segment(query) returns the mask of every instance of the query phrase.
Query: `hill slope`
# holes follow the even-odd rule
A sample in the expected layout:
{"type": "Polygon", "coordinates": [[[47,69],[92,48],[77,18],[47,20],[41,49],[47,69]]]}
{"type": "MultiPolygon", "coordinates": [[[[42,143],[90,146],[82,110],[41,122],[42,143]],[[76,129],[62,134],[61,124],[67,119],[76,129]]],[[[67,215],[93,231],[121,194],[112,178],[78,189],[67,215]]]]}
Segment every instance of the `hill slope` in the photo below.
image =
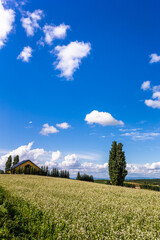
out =
{"type": "Polygon", "coordinates": [[[0,175],[0,185],[5,189],[13,196],[23,199],[32,205],[44,212],[50,221],[55,221],[55,231],[60,230],[58,234],[59,239],[139,239],[158,239],[160,235],[160,206],[159,201],[160,197],[160,193],[143,190],[131,189],[106,185],[63,179],[37,176],[17,175],[0,175]]]}

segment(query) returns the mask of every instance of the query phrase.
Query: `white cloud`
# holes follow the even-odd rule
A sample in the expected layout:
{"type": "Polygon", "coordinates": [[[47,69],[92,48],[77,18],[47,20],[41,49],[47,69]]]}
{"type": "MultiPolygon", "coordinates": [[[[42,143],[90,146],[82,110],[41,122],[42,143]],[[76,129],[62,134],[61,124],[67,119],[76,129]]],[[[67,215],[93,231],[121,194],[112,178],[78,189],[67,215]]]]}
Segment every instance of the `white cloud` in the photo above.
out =
{"type": "Polygon", "coordinates": [[[51,45],[54,39],[64,39],[66,37],[67,31],[67,30],[71,28],[70,27],[69,25],[61,24],[59,26],[47,25],[46,24],[43,28],[43,31],[45,35],[45,39],[44,39],[47,44],[50,45],[51,45]]]}
{"type": "Polygon", "coordinates": [[[83,170],[83,172],[88,172],[93,173],[102,172],[100,173],[104,172],[107,172],[108,168],[108,163],[100,164],[95,164],[91,162],[86,162],[81,165],[81,166],[83,170]]]}
{"type": "Polygon", "coordinates": [[[73,79],[73,75],[76,70],[77,69],[78,69],[82,59],[83,58],[85,57],[90,53],[91,47],[90,43],[87,43],[75,41],[76,42],[71,42],[67,45],[59,46],[59,45],[55,47],[55,53],[57,56],[57,62],[54,64],[56,65],[55,69],[57,69],[61,71],[60,77],[64,77],[68,80],[69,80],[73,79]]]}
{"type": "Polygon", "coordinates": [[[40,134],[48,136],[50,134],[56,133],[60,131],[58,130],[53,126],[49,126],[49,125],[47,122],[45,125],[44,123],[42,130],[41,130],[40,134]]]}
{"type": "Polygon", "coordinates": [[[125,124],[121,121],[117,120],[114,118],[113,118],[111,114],[106,112],[98,112],[97,110],[93,110],[92,112],[86,115],[85,120],[88,124],[95,124],[93,123],[99,124],[103,126],[116,125],[122,125],[125,124]]]}
{"type": "Polygon", "coordinates": [[[159,100],[155,100],[149,99],[147,100],[145,100],[145,104],[149,107],[156,108],[160,109],[160,101],[159,100]]]}
{"type": "Polygon", "coordinates": [[[147,81],[143,83],[141,87],[144,91],[145,90],[149,89],[153,92],[152,97],[152,99],[146,99],[144,102],[146,106],[151,107],[155,109],[156,108],[160,109],[160,85],[154,86],[151,88],[150,85],[150,81],[147,81]],[[144,86],[144,88],[142,88],[143,84],[144,86]],[[144,84],[145,83],[147,84],[144,84]]]}
{"type": "Polygon", "coordinates": [[[138,131],[130,131],[132,132],[127,132],[123,134],[120,135],[123,136],[130,137],[134,140],[143,140],[154,139],[155,137],[160,136],[160,133],[158,132],[144,132],[142,133],[138,131]]]}
{"type": "Polygon", "coordinates": [[[158,177],[160,173],[160,162],[152,162],[154,163],[138,164],[127,164],[127,169],[130,175],[131,174],[139,174],[141,176],[151,176],[158,177]]]}
{"type": "Polygon", "coordinates": [[[150,63],[155,63],[160,61],[160,56],[159,56],[155,53],[151,54],[148,56],[152,59],[150,59],[150,63]]]}
{"type": "Polygon", "coordinates": [[[73,168],[71,169],[76,168],[80,167],[80,163],[76,154],[71,154],[66,156],[65,155],[64,160],[60,165],[61,168],[73,168]]]}
{"type": "Polygon", "coordinates": [[[40,148],[32,149],[31,151],[31,148],[33,144],[33,142],[31,142],[27,145],[23,145],[14,150],[9,152],[6,154],[2,156],[1,155],[0,162],[0,167],[4,167],[7,160],[10,154],[13,158],[17,155],[19,155],[20,161],[25,160],[35,160],[40,156],[45,154],[45,153],[44,149],[40,148]]]}
{"type": "Polygon", "coordinates": [[[160,85],[156,85],[155,87],[154,85],[152,89],[153,91],[154,92],[160,91],[160,85]]]}
{"type": "Polygon", "coordinates": [[[6,9],[3,5],[1,0],[0,1],[0,49],[4,46],[7,40],[8,35],[11,31],[13,28],[13,24],[15,20],[15,12],[11,9],[6,9]]]}
{"type": "Polygon", "coordinates": [[[149,81],[144,81],[142,85],[141,84],[141,89],[145,91],[146,90],[150,89],[150,86],[151,82],[149,81]]]}
{"type": "Polygon", "coordinates": [[[54,167],[58,167],[58,162],[57,161],[61,159],[62,153],[58,150],[54,152],[52,152],[51,160],[50,161],[46,161],[45,164],[45,165],[49,167],[49,169],[52,169],[54,167]]]}
{"type": "Polygon", "coordinates": [[[39,23],[38,23],[42,18],[44,15],[42,10],[38,9],[33,12],[32,13],[28,11],[27,12],[23,12],[24,15],[26,15],[21,18],[22,25],[26,32],[27,36],[34,36],[35,31],[39,28],[40,28],[39,23]]]}
{"type": "Polygon", "coordinates": [[[32,51],[33,51],[31,47],[29,46],[25,47],[24,48],[20,54],[18,55],[17,59],[20,59],[24,62],[29,62],[29,61],[32,56],[32,51]]]}
{"type": "Polygon", "coordinates": [[[160,92],[154,92],[152,96],[153,99],[159,98],[157,99],[160,100],[160,92]]]}
{"type": "Polygon", "coordinates": [[[141,128],[135,128],[129,129],[123,128],[118,130],[121,132],[133,132],[138,131],[143,129],[141,128]]]}
{"type": "Polygon", "coordinates": [[[62,122],[64,123],[56,124],[57,127],[63,129],[67,129],[71,127],[67,122],[62,122]]]}
{"type": "Polygon", "coordinates": [[[52,152],[52,157],[51,161],[55,161],[54,162],[59,160],[62,154],[61,153],[58,149],[56,152],[52,152]]]}

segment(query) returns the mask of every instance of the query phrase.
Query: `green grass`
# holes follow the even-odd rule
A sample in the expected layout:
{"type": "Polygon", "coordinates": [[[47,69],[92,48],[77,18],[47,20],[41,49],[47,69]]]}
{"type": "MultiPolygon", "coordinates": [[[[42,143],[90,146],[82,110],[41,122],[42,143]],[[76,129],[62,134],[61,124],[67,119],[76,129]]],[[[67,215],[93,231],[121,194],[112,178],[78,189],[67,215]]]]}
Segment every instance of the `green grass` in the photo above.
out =
{"type": "MultiPolygon", "coordinates": [[[[139,240],[146,239],[159,239],[160,233],[160,206],[159,202],[160,196],[159,192],[150,191],[112,186],[108,185],[91,183],[72,180],[46,177],[21,175],[0,175],[0,184],[5,190],[7,194],[7,200],[11,201],[13,209],[17,209],[16,202],[20,202],[17,213],[20,214],[22,208],[22,213],[20,219],[22,218],[22,224],[24,220],[25,222],[28,215],[28,222],[32,221],[31,215],[27,209],[31,209],[33,213],[39,211],[41,212],[42,219],[39,223],[39,228],[32,222],[29,235],[34,236],[33,228],[40,234],[38,239],[94,239],[107,239],[111,240],[128,239],[139,240]],[[44,237],[44,231],[47,235],[44,237]]],[[[13,239],[25,239],[23,238],[10,238],[13,239]]],[[[22,232],[20,228],[18,232],[22,232]]]]}

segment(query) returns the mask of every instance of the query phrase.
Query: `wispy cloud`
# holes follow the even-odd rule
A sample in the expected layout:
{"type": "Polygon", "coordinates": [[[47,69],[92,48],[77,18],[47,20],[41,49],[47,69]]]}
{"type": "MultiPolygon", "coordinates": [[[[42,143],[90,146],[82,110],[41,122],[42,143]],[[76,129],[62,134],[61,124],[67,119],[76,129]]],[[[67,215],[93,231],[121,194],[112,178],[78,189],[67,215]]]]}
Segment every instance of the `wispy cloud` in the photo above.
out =
{"type": "Polygon", "coordinates": [[[143,140],[154,139],[156,137],[160,136],[160,132],[147,132],[133,131],[129,131],[131,132],[127,132],[120,135],[122,136],[129,137],[131,137],[132,140],[143,140]]]}

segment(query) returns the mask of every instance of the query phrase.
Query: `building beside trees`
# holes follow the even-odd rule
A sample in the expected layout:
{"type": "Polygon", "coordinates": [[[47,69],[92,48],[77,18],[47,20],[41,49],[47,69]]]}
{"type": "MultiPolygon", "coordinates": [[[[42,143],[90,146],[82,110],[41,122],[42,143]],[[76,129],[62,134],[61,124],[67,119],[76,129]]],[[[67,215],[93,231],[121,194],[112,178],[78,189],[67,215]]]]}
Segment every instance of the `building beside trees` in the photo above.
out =
{"type": "MultiPolygon", "coordinates": [[[[27,174],[38,175],[54,177],[66,178],[70,178],[70,176],[69,171],[65,170],[59,170],[55,168],[54,168],[50,171],[48,168],[48,166],[43,166],[39,167],[34,163],[30,160],[24,160],[20,162],[19,161],[19,156],[17,155],[14,159],[13,166],[12,163],[12,158],[10,155],[6,163],[5,173],[14,174],[27,174]],[[17,162],[16,164],[14,163],[17,162]]],[[[0,172],[0,173],[4,173],[2,172],[0,172]]]]}
{"type": "Polygon", "coordinates": [[[123,144],[121,143],[116,144],[118,143],[115,141],[113,141],[112,146],[110,151],[109,160],[109,174],[112,185],[116,185],[123,186],[123,183],[128,172],[127,172],[126,168],[126,164],[125,153],[122,149],[123,148],[123,144]]]}
{"type": "Polygon", "coordinates": [[[7,173],[11,173],[12,174],[16,173],[19,174],[17,173],[33,174],[40,173],[41,169],[35,164],[30,160],[24,160],[15,164],[7,170],[7,173]]]}

